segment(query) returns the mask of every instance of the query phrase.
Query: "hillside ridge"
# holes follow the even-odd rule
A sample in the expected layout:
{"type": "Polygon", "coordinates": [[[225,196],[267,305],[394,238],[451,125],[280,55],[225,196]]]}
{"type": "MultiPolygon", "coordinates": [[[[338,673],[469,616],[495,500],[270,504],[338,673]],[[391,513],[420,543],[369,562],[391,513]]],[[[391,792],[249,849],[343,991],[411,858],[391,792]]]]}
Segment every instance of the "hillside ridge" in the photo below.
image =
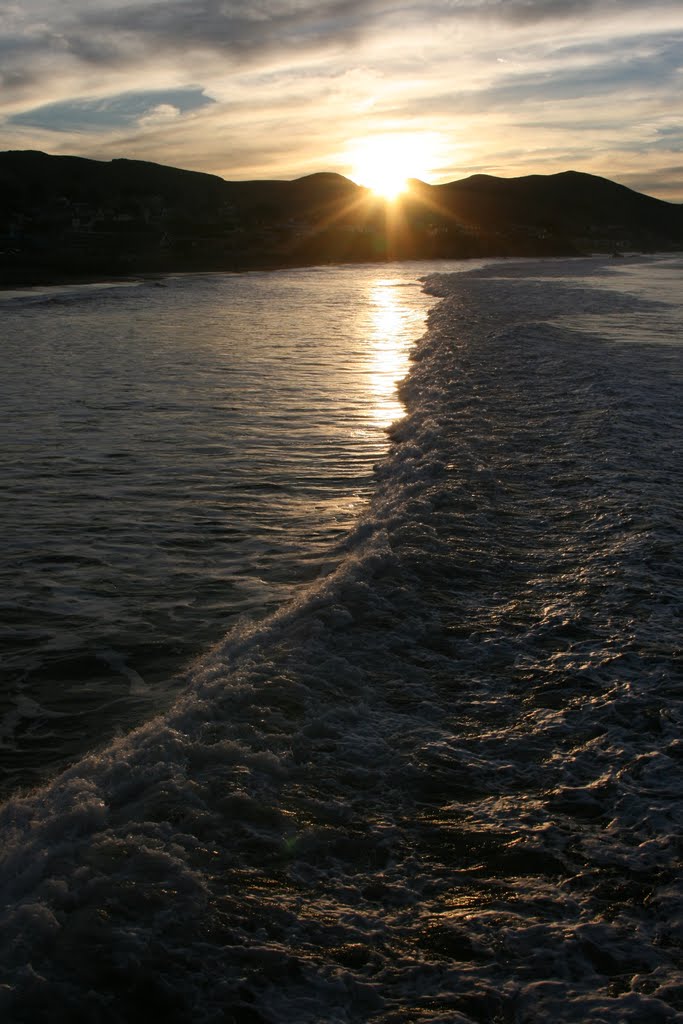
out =
{"type": "Polygon", "coordinates": [[[487,256],[559,256],[602,252],[683,250],[683,206],[642,194],[612,180],[572,169],[549,175],[534,174],[506,179],[482,173],[434,186],[414,178],[408,191],[390,208],[363,186],[336,172],[320,171],[292,180],[229,181],[216,175],[122,157],[103,162],[84,157],[17,150],[0,152],[0,283],[61,278],[181,270],[236,270],[389,259],[465,258],[487,256]]]}

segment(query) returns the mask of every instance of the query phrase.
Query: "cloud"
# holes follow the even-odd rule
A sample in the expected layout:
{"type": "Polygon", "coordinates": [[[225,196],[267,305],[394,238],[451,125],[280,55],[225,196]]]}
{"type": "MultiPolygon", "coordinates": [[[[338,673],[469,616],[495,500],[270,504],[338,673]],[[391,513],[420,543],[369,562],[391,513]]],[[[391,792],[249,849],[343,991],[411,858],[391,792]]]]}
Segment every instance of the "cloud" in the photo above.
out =
{"type": "MultiPolygon", "coordinates": [[[[458,18],[495,20],[522,25],[538,24],[550,21],[562,21],[579,17],[593,19],[600,16],[620,17],[629,12],[643,13],[643,0],[436,0],[428,6],[432,11],[449,11],[458,18]]],[[[679,0],[658,0],[652,7],[674,11],[680,10],[679,0]]]]}
{"type": "Polygon", "coordinates": [[[256,54],[300,48],[308,49],[351,42],[357,39],[374,15],[388,6],[375,0],[338,0],[316,3],[285,0],[262,0],[259,4],[241,0],[191,0],[172,3],[141,4],[110,10],[90,11],[82,15],[78,25],[87,32],[67,33],[68,44],[77,55],[87,54],[82,40],[96,38],[105,58],[117,60],[131,39],[142,45],[164,46],[173,49],[206,49],[219,51],[244,60],[256,54]]]}
{"type": "MultiPolygon", "coordinates": [[[[474,89],[457,89],[440,96],[429,96],[420,100],[419,106],[422,111],[444,110],[455,114],[497,110],[521,111],[523,107],[574,102],[584,109],[596,106],[601,97],[612,96],[617,104],[632,96],[675,91],[679,86],[680,55],[683,50],[683,36],[663,41],[656,39],[639,41],[639,46],[627,45],[622,48],[614,42],[593,48],[567,48],[554,51],[550,59],[535,61],[533,69],[508,71],[504,63],[492,84],[474,89]],[[582,61],[573,60],[580,54],[582,61]]],[[[619,118],[623,119],[623,110],[619,110],[619,118]]]]}
{"type": "Polygon", "coordinates": [[[166,121],[171,112],[173,117],[202,108],[215,102],[199,88],[124,93],[101,99],[77,99],[49,104],[13,115],[8,120],[9,124],[34,127],[59,132],[109,131],[113,129],[129,127],[136,123],[142,126],[159,122],[160,114],[166,121]]]}
{"type": "Polygon", "coordinates": [[[153,108],[137,120],[140,128],[146,128],[159,125],[166,125],[180,117],[181,113],[179,109],[167,103],[163,103],[153,108]]]}
{"type": "Polygon", "coordinates": [[[295,177],[315,169],[349,171],[343,160],[351,141],[377,132],[438,132],[447,142],[432,179],[443,180],[477,170],[516,174],[574,166],[619,178],[619,168],[633,175],[639,153],[646,180],[655,181],[657,167],[676,167],[682,141],[676,119],[682,92],[683,7],[675,0],[565,0],[166,0],[26,0],[6,6],[0,31],[0,73],[3,144],[96,156],[131,156],[210,171],[229,177],[295,177]]]}
{"type": "MultiPolygon", "coordinates": [[[[194,51],[211,51],[228,55],[239,64],[271,54],[300,53],[332,48],[348,48],[392,25],[405,29],[412,25],[470,25],[474,23],[526,26],[565,20],[602,12],[623,15],[643,6],[636,0],[573,0],[406,0],[398,6],[390,0],[187,0],[145,3],[101,3],[86,5],[85,0],[73,0],[32,23],[27,20],[23,27],[25,47],[33,47],[35,53],[48,48],[85,64],[113,67],[133,63],[150,50],[188,54],[194,51]]],[[[657,8],[674,8],[673,0],[659,0],[657,8]]]]}
{"type": "MultiPolygon", "coordinates": [[[[483,6],[489,14],[499,17],[501,20],[524,25],[542,22],[550,20],[564,20],[581,15],[591,14],[610,5],[599,0],[490,0],[485,4],[477,6],[480,12],[483,6]]],[[[623,5],[629,6],[628,0],[623,5]]]]}
{"type": "Polygon", "coordinates": [[[683,164],[674,165],[655,168],[637,168],[621,175],[621,182],[636,190],[674,202],[683,202],[680,189],[680,183],[683,178],[683,164]]]}

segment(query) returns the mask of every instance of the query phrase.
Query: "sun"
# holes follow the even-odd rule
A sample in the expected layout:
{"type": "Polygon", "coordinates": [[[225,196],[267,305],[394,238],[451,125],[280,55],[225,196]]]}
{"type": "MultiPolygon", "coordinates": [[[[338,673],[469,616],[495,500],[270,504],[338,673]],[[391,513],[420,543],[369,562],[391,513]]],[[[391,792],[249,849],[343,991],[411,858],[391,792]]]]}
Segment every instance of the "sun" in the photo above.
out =
{"type": "Polygon", "coordinates": [[[356,182],[372,190],[374,194],[388,201],[394,200],[408,189],[408,178],[427,175],[436,155],[436,143],[429,133],[385,133],[357,140],[349,146],[348,159],[351,166],[350,176],[356,182]]]}
{"type": "Polygon", "coordinates": [[[396,199],[399,195],[407,190],[407,178],[399,173],[395,173],[392,171],[378,171],[377,176],[369,175],[366,184],[372,191],[376,195],[386,200],[390,201],[396,199]]]}

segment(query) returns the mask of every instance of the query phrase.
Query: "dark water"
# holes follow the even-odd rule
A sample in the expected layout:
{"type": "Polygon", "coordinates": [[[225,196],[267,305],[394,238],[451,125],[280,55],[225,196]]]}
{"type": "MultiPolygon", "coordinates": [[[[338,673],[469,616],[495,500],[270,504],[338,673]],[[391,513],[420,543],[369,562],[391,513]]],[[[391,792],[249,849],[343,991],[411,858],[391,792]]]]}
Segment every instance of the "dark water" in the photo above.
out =
{"type": "Polygon", "coordinates": [[[466,265],[441,263],[316,269],[267,274],[188,276],[132,285],[63,287],[1,294],[3,375],[0,381],[3,497],[0,513],[3,662],[0,695],[0,795],[36,783],[123,728],[128,729],[168,705],[182,686],[187,665],[222,636],[238,616],[264,617],[335,562],[335,547],[351,528],[370,493],[372,468],[387,452],[386,425],[402,414],[394,383],[407,372],[408,349],[422,330],[430,301],[417,280],[431,269],[466,265]]]}
{"type": "Polygon", "coordinates": [[[576,262],[499,266],[429,281],[443,302],[433,311],[401,393],[409,415],[392,429],[392,448],[376,470],[372,499],[346,542],[338,567],[261,623],[242,623],[194,668],[188,690],[168,712],[64,773],[48,787],[5,804],[0,821],[3,839],[2,1008],[8,1021],[191,1021],[485,1024],[681,1021],[681,900],[680,453],[680,261],[670,259],[613,266],[576,262]]]}

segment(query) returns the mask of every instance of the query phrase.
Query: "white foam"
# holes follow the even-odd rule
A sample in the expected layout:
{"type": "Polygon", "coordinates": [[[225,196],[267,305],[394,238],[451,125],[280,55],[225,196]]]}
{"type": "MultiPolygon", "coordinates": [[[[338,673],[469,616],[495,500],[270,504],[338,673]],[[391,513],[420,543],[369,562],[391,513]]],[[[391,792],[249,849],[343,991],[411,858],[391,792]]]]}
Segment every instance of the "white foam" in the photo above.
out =
{"type": "Polygon", "coordinates": [[[2,993],[8,1020],[69,1019],[76,1009],[94,1019],[130,1020],[141,1005],[176,1021],[398,1021],[674,1022],[682,981],[676,957],[683,906],[674,838],[680,835],[680,692],[674,688],[676,515],[673,498],[679,413],[668,356],[603,341],[555,323],[571,305],[602,312],[642,310],[645,299],[601,292],[568,263],[532,266],[503,278],[499,269],[429,283],[448,298],[434,312],[403,391],[410,415],[395,430],[391,458],[378,469],[375,500],[349,541],[343,564],[262,625],[238,627],[197,665],[189,690],[171,711],[79,763],[41,791],[11,800],[2,808],[5,918],[1,935],[9,982],[2,993]]]}

